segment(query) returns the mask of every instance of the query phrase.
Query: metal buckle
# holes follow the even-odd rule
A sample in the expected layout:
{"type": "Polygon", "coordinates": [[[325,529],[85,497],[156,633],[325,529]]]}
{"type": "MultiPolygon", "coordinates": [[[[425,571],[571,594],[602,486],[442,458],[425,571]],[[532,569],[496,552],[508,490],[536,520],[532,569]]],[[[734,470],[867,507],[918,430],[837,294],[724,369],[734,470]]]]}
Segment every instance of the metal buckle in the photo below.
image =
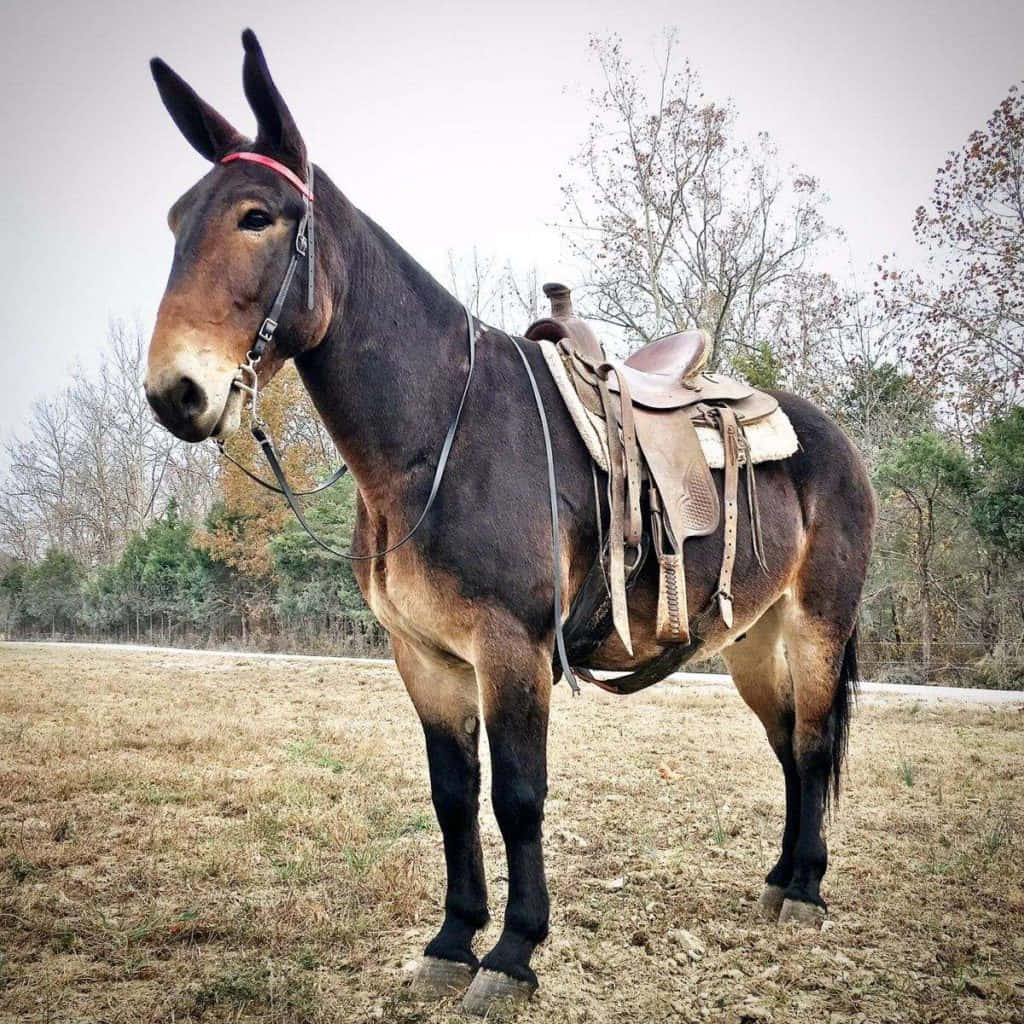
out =
{"type": "Polygon", "coordinates": [[[259,387],[257,367],[261,357],[250,351],[247,355],[246,362],[238,367],[231,385],[249,396],[253,422],[259,424],[259,387]]]}
{"type": "Polygon", "coordinates": [[[296,235],[295,247],[297,252],[300,256],[306,257],[308,250],[308,241],[305,230],[296,235]]]}
{"type": "Polygon", "coordinates": [[[271,342],[279,323],[268,316],[263,322],[258,333],[258,337],[265,342],[271,342]]]}

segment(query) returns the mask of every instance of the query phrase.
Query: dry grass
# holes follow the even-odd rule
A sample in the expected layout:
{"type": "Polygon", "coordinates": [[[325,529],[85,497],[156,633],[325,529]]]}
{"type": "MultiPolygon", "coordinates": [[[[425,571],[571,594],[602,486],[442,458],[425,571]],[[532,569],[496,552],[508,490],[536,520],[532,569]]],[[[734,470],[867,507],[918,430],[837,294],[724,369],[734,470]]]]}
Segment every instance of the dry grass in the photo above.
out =
{"type": "MultiPolygon", "coordinates": [[[[431,812],[419,726],[394,671],[376,666],[5,646],[0,653],[0,1020],[81,1022],[449,1020],[451,1006],[416,1007],[403,998],[407,969],[441,919],[442,843],[431,812]]],[[[591,690],[574,702],[560,686],[554,701],[546,846],[553,907],[552,937],[535,956],[542,991],[520,1018],[523,1022],[624,1021],[1024,1021],[1024,817],[1020,786],[1024,717],[1018,710],[943,710],[877,701],[863,706],[855,721],[847,789],[831,832],[830,919],[822,933],[759,924],[751,910],[779,839],[782,779],[756,722],[731,693],[669,690],[622,701],[591,690]]],[[[501,919],[503,855],[489,807],[482,817],[494,912],[501,919]]]]}

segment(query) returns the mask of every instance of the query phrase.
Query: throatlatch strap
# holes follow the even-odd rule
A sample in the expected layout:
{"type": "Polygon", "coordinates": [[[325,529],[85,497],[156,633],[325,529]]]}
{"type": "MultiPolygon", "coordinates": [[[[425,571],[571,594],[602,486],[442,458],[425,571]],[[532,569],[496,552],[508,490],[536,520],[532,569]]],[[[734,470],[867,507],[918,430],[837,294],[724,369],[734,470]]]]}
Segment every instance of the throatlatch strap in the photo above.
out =
{"type": "Polygon", "coordinates": [[[574,695],[580,694],[580,688],[569,662],[562,623],[561,568],[561,550],[558,505],[558,496],[553,453],[546,410],[532,369],[523,349],[515,338],[506,334],[518,352],[528,375],[542,429],[546,456],[552,540],[554,608],[554,624],[556,644],[563,674],[574,695]]]}

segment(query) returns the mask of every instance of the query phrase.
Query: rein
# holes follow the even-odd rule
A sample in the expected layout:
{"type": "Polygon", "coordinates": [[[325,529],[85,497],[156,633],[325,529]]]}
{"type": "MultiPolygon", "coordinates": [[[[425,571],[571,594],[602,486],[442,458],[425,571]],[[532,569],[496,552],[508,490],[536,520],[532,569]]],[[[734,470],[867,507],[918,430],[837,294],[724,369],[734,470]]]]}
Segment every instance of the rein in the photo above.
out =
{"type": "MultiPolygon", "coordinates": [[[[290,292],[300,260],[305,260],[307,267],[307,310],[314,307],[314,212],[313,165],[309,164],[308,185],[283,164],[261,154],[238,151],[222,158],[222,165],[239,160],[256,163],[272,170],[293,185],[303,197],[305,210],[297,225],[293,249],[284,278],[243,364],[239,366],[233,385],[249,396],[252,413],[251,434],[260,447],[276,481],[276,485],[251,472],[228,453],[220,440],[216,442],[219,452],[251,479],[265,488],[284,496],[301,527],[316,544],[331,555],[350,561],[375,560],[396,551],[412,539],[424,522],[434,503],[441,485],[472,381],[476,352],[476,335],[470,311],[463,305],[467,327],[469,366],[464,388],[443,442],[427,500],[415,524],[399,541],[375,553],[362,555],[335,549],[318,536],[309,525],[297,499],[327,490],[347,473],[347,466],[343,465],[325,482],[309,490],[296,492],[289,484],[270,435],[259,415],[259,390],[258,367],[266,348],[273,340],[282,310],[290,292]]],[[[561,556],[557,485],[552,445],[546,411],[533,371],[519,342],[506,334],[516,349],[528,376],[541,425],[547,466],[553,566],[553,595],[555,640],[562,672],[575,695],[580,689],[569,660],[562,621],[561,556]]]]}
{"type": "Polygon", "coordinates": [[[469,367],[465,384],[456,411],[445,436],[427,500],[413,527],[399,541],[375,553],[362,555],[337,550],[326,543],[310,527],[297,500],[301,496],[316,494],[329,488],[347,473],[348,467],[343,465],[326,481],[309,490],[295,491],[289,484],[266,425],[260,417],[258,366],[267,347],[273,340],[283,308],[291,289],[300,259],[307,263],[307,311],[314,307],[314,218],[313,165],[309,164],[308,185],[283,164],[264,155],[248,152],[236,152],[222,158],[222,165],[238,160],[256,163],[274,171],[295,187],[303,197],[305,210],[297,225],[293,248],[286,272],[273,302],[259,329],[245,362],[239,366],[233,385],[249,396],[252,414],[251,434],[260,447],[275,478],[276,485],[251,472],[228,453],[222,441],[215,441],[220,453],[251,479],[265,488],[284,496],[300,525],[317,545],[334,556],[351,561],[373,560],[393,552],[408,542],[423,524],[438,494],[469,390],[475,365],[476,337],[470,312],[463,306],[467,324],[469,355],[469,367]]]}

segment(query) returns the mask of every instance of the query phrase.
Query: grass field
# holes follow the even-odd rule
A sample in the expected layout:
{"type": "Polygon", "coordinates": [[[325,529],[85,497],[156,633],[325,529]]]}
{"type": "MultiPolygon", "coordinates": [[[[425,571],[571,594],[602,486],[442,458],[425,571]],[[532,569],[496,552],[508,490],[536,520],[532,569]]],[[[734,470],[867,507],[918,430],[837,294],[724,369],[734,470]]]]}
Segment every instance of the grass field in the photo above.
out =
{"type": "MultiPolygon", "coordinates": [[[[410,966],[440,921],[443,892],[441,838],[431,813],[420,727],[393,669],[374,665],[3,645],[0,649],[0,1021],[105,1022],[255,1021],[278,1022],[455,1020],[452,1005],[419,1006],[405,996],[410,966]]],[[[783,809],[781,776],[757,722],[730,691],[665,689],[624,701],[590,689],[576,701],[559,685],[553,701],[546,833],[553,935],[533,958],[542,986],[522,1022],[767,1021],[855,1022],[1024,1021],[1024,713],[1017,709],[941,708],[877,699],[864,702],[854,720],[848,782],[830,832],[829,919],[821,932],[763,924],[752,913],[763,875],[774,859],[783,809]]],[[[482,817],[493,914],[501,922],[505,859],[487,800],[482,817]]],[[[497,936],[493,923],[478,949],[497,936]]]]}

